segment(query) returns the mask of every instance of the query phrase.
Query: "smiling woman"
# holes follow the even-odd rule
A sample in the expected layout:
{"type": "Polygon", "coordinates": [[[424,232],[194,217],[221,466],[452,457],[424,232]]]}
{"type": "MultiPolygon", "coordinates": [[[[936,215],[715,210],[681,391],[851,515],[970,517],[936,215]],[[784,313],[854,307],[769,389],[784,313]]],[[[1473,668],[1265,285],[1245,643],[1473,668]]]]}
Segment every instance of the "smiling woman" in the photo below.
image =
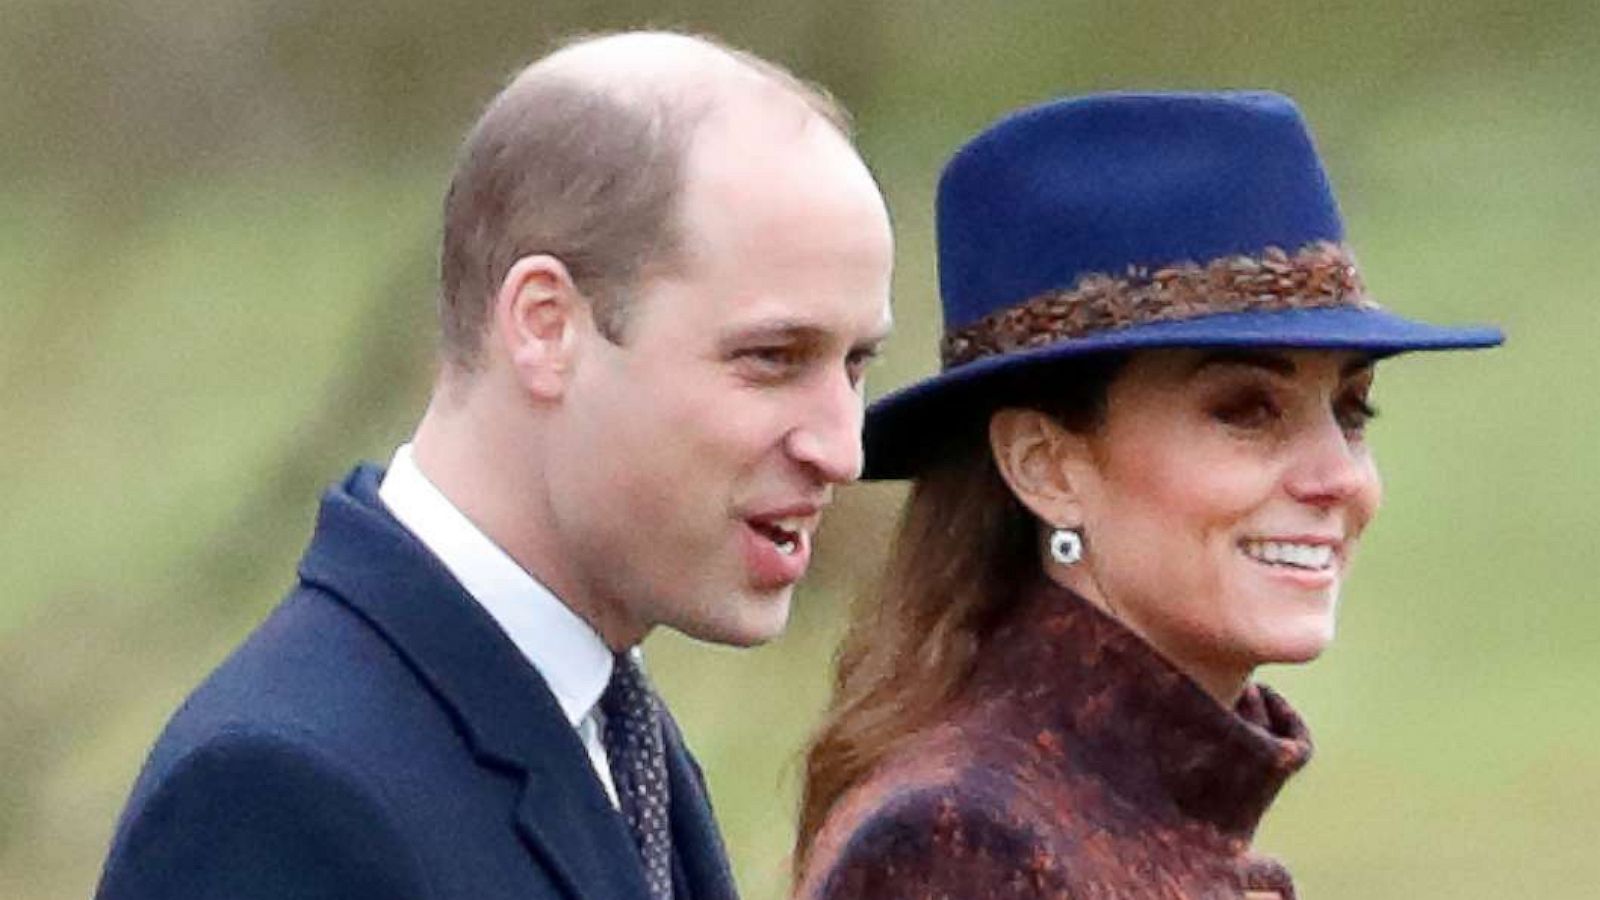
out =
{"type": "Polygon", "coordinates": [[[1403,351],[1494,346],[1496,329],[1434,327],[1385,312],[1367,293],[1348,249],[1330,187],[1297,109],[1278,94],[1102,95],[1047,104],[1007,118],[964,147],[947,167],[938,193],[945,370],[876,402],[866,418],[867,477],[912,479],[911,493],[882,586],[858,608],[841,651],[832,707],[810,750],[796,861],[799,894],[813,898],[1293,898],[1293,882],[1280,864],[1249,849],[1257,823],[1285,780],[1308,761],[1309,733],[1286,700],[1251,678],[1259,665],[1312,661],[1332,640],[1340,587],[1382,491],[1365,435],[1377,361],[1403,351]]]}
{"type": "Polygon", "coordinates": [[[1049,575],[1141,636],[1221,703],[1235,703],[1254,668],[1263,663],[1308,661],[1332,639],[1339,584],[1361,532],[1376,510],[1380,493],[1376,470],[1363,438],[1373,366],[1365,356],[1344,351],[1240,352],[1153,350],[1135,355],[1108,389],[1105,420],[1088,434],[1072,434],[1039,410],[1009,408],[996,413],[990,427],[999,468],[1014,494],[1042,522],[1063,524],[1080,537],[1094,535],[1090,553],[1073,565],[1046,558],[1049,575]]]}

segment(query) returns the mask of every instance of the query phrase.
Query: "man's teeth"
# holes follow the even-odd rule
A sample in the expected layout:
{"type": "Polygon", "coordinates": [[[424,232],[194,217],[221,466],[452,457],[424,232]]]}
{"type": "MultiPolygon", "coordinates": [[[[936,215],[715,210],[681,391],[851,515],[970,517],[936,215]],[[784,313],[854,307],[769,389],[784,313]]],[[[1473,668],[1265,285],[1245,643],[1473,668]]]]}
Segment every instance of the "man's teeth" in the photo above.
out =
{"type": "Polygon", "coordinates": [[[766,526],[769,538],[780,552],[786,555],[792,555],[800,548],[805,523],[803,519],[791,518],[771,521],[766,526]]]}
{"type": "Polygon", "coordinates": [[[1327,569],[1332,563],[1334,556],[1334,548],[1324,544],[1309,544],[1275,541],[1246,541],[1243,545],[1244,552],[1252,558],[1271,564],[1284,565],[1313,570],[1327,569]]]}

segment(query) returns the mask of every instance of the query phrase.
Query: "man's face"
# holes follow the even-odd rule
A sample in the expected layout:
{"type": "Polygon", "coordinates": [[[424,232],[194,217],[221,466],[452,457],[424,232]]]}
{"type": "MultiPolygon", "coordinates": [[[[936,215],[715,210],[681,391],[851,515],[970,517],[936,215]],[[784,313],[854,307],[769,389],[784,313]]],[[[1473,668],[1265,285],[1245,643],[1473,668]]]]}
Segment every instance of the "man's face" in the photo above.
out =
{"type": "Polygon", "coordinates": [[[548,474],[552,518],[570,582],[585,596],[570,598],[639,635],[662,624],[699,639],[745,646],[769,640],[784,628],[794,585],[808,567],[813,533],[834,486],[860,475],[863,371],[888,329],[892,241],[883,201],[866,170],[844,139],[822,121],[727,114],[703,125],[689,154],[681,219],[685,236],[683,259],[671,272],[647,276],[631,300],[620,345],[583,329],[548,474]]]}

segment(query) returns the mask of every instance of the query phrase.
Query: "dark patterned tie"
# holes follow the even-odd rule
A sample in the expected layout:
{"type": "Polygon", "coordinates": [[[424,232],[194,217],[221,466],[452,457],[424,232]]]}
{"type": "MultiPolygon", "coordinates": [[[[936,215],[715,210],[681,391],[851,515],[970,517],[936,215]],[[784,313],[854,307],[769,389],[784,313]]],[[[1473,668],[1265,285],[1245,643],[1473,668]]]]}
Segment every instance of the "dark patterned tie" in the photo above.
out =
{"type": "Polygon", "coordinates": [[[603,740],[621,809],[640,850],[651,900],[672,899],[671,833],[668,815],[669,789],[665,764],[663,727],[657,698],[633,655],[627,652],[616,655],[612,676],[599,704],[605,717],[603,740]]]}

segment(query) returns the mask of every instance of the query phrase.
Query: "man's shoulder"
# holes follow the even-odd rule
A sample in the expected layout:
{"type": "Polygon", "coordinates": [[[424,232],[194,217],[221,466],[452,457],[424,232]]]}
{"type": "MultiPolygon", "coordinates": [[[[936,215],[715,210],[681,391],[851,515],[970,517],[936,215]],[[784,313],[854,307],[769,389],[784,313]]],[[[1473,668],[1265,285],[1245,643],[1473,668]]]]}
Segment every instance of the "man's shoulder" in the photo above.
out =
{"type": "Polygon", "coordinates": [[[323,588],[301,584],[195,689],[171,718],[146,760],[118,826],[106,870],[107,897],[167,896],[171,893],[141,893],[148,882],[167,889],[182,878],[153,875],[157,868],[187,867],[220,880],[217,896],[407,896],[428,882],[453,885],[444,895],[498,896],[483,883],[514,878],[531,885],[523,896],[553,896],[549,875],[524,848],[513,817],[525,784],[521,774],[485,762],[454,707],[418,669],[418,663],[357,609],[323,588]],[[307,887],[283,878],[317,877],[326,868],[332,880],[307,887]],[[266,873],[259,882],[240,882],[249,871],[266,873]]]}
{"type": "Polygon", "coordinates": [[[448,603],[449,582],[427,568],[426,552],[399,539],[403,532],[376,497],[383,472],[368,464],[359,465],[324,494],[315,529],[295,571],[295,583],[269,613],[193,691],[173,717],[162,742],[198,743],[212,734],[239,728],[287,729],[299,733],[356,734],[374,728],[392,728],[396,706],[431,702],[406,649],[363,603],[380,605],[402,585],[415,595],[414,614],[436,622],[455,614],[459,604],[448,603]]]}
{"type": "Polygon", "coordinates": [[[393,730],[408,707],[421,714],[431,702],[400,654],[366,622],[336,598],[319,589],[298,585],[193,691],[173,715],[156,746],[152,761],[184,755],[220,737],[248,733],[291,735],[332,746],[345,743],[357,748],[372,732],[393,730]]]}
{"type": "Polygon", "coordinates": [[[424,896],[431,877],[383,790],[374,788],[367,774],[286,728],[239,722],[215,731],[173,759],[160,778],[147,780],[119,826],[97,895],[104,900],[181,896],[271,897],[276,896],[424,896]]]}
{"type": "MultiPolygon", "coordinates": [[[[107,896],[143,896],[147,886],[167,881],[155,870],[171,863],[216,876],[230,893],[247,885],[229,881],[274,859],[298,859],[328,847],[353,880],[369,877],[368,862],[344,850],[368,840],[401,854],[398,824],[408,818],[392,796],[392,774],[381,747],[397,745],[395,729],[430,717],[443,723],[445,716],[428,711],[425,693],[409,681],[404,665],[367,625],[333,597],[300,585],[193,690],[163,728],[137,779],[117,830],[103,888],[107,896]],[[216,866],[202,866],[196,854],[218,861],[216,866]]],[[[262,885],[292,874],[275,865],[262,885]]],[[[414,737],[426,744],[426,728],[414,737]]]]}

